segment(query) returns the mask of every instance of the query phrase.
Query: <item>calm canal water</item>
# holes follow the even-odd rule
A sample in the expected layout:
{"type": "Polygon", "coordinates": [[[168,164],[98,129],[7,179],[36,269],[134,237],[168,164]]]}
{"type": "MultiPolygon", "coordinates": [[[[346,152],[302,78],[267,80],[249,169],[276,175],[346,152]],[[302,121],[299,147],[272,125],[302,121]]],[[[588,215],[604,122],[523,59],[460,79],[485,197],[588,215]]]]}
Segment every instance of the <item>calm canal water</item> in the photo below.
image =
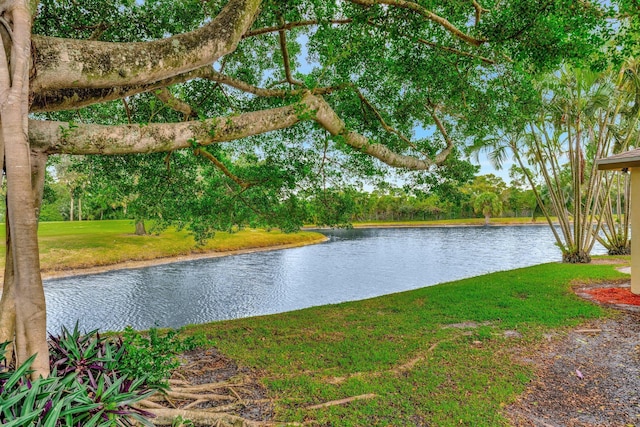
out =
{"type": "MultiPolygon", "coordinates": [[[[515,226],[511,227],[455,227],[334,230],[323,232],[331,239],[326,243],[298,248],[176,263],[151,267],[51,280],[44,282],[48,306],[48,330],[57,333],[63,325],[72,328],[77,320],[82,330],[120,330],[129,325],[138,330],[153,327],[178,327],[188,324],[282,312],[313,306],[361,299],[423,287],[472,276],[559,260],[561,255],[547,226],[515,226]]],[[[605,253],[601,247],[594,253],[605,253]]]]}

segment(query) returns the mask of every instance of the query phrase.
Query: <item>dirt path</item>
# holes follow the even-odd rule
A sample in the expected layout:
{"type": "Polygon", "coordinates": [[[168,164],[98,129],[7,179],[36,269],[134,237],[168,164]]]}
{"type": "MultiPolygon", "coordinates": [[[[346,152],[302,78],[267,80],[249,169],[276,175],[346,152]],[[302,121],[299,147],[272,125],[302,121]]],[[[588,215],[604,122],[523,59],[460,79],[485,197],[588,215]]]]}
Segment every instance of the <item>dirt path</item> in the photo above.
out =
{"type": "Polygon", "coordinates": [[[528,363],[534,363],[538,370],[536,377],[517,403],[507,408],[507,413],[514,426],[557,427],[610,427],[640,426],[640,313],[629,306],[623,306],[619,315],[612,319],[597,320],[573,330],[562,340],[554,340],[528,363]]]}

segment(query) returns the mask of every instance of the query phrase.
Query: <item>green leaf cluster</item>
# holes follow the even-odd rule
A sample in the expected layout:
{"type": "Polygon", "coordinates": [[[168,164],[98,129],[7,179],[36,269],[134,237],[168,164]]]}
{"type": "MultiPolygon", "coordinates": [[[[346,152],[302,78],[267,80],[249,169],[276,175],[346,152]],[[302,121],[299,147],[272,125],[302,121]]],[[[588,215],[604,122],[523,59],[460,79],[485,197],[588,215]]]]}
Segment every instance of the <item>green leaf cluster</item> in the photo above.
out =
{"type": "Polygon", "coordinates": [[[175,330],[163,335],[153,328],[147,337],[128,328],[121,339],[106,338],[94,331],[82,335],[76,326],[72,332],[64,328],[59,336],[50,336],[50,354],[51,376],[47,378],[30,379],[30,367],[35,356],[16,367],[7,363],[6,356],[10,343],[0,343],[0,423],[4,426],[16,427],[109,426],[153,425],[147,418],[153,414],[134,408],[135,403],[155,393],[155,389],[167,387],[167,379],[171,370],[179,365],[177,354],[203,344],[200,338],[179,339],[175,330]]]}

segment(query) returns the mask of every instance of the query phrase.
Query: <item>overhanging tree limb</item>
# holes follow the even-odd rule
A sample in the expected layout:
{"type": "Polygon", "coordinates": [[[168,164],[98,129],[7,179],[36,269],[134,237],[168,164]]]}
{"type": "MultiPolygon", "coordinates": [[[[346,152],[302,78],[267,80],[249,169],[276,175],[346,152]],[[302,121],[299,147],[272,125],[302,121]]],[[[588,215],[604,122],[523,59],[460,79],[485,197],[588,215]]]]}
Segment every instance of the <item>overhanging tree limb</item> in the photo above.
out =
{"type": "Polygon", "coordinates": [[[164,152],[191,147],[193,141],[198,141],[200,145],[229,141],[290,127],[299,122],[298,114],[299,108],[295,105],[242,114],[235,116],[198,121],[192,121],[177,123],[157,123],[110,126],[91,124],[78,124],[71,127],[65,122],[29,120],[29,138],[33,149],[49,153],[74,154],[98,154],[117,155],[141,153],[164,152]]]}
{"type": "MultiPolygon", "coordinates": [[[[145,92],[156,91],[171,85],[182,83],[194,79],[199,78],[217,82],[257,96],[266,97],[277,97],[296,96],[310,90],[304,88],[288,90],[282,89],[270,89],[258,87],[216,71],[208,65],[170,78],[147,84],[120,87],[91,89],[63,89],[48,91],[35,95],[31,107],[31,112],[50,112],[81,108],[96,104],[119,99],[145,92]]],[[[311,93],[318,95],[323,95],[347,88],[349,84],[333,86],[312,88],[311,93]]]]}
{"type": "Polygon", "coordinates": [[[448,153],[446,149],[437,154],[434,159],[426,158],[423,159],[412,156],[399,154],[394,152],[386,146],[378,143],[373,143],[366,137],[356,132],[350,131],[342,120],[322,97],[317,97],[313,95],[307,95],[308,103],[315,112],[313,119],[332,135],[342,137],[346,144],[360,151],[378,159],[384,163],[393,167],[404,168],[412,170],[429,170],[432,166],[442,164],[446,159],[448,153]]]}
{"type": "Polygon", "coordinates": [[[465,33],[446,19],[436,14],[424,7],[414,2],[403,0],[348,0],[354,3],[366,6],[381,5],[387,5],[407,9],[417,13],[429,20],[440,25],[455,37],[465,42],[474,46],[480,46],[487,40],[475,38],[472,36],[465,33]]]}
{"type": "Polygon", "coordinates": [[[84,40],[65,39],[33,35],[36,58],[37,76],[31,83],[31,90],[36,93],[46,90],[69,88],[79,89],[86,88],[107,88],[145,84],[169,78],[198,68],[214,62],[224,55],[234,51],[238,43],[254,21],[261,4],[261,0],[231,0],[210,23],[194,31],[155,41],[136,43],[113,43],[84,40]]]}
{"type": "Polygon", "coordinates": [[[343,121],[323,98],[308,92],[297,103],[287,106],[247,113],[228,117],[178,123],[157,123],[113,126],[90,124],[74,124],[71,128],[69,123],[51,121],[29,120],[29,137],[32,149],[50,154],[104,154],[111,155],[141,153],[162,152],[191,147],[194,140],[201,145],[231,141],[293,126],[302,120],[313,120],[333,135],[342,137],[346,144],[362,152],[372,156],[391,166],[415,170],[426,170],[445,161],[453,143],[449,140],[447,147],[433,158],[420,158],[395,152],[383,144],[373,143],[366,137],[348,129],[343,121]]]}

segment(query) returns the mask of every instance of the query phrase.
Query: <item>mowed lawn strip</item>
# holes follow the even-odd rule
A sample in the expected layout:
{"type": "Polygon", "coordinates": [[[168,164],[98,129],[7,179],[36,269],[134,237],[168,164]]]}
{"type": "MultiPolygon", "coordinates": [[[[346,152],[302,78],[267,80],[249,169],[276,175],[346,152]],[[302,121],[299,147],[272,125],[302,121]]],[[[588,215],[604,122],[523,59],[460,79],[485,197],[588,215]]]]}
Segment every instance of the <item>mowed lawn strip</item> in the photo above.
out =
{"type": "MultiPolygon", "coordinates": [[[[275,230],[267,231],[263,230],[247,229],[234,233],[219,232],[203,246],[197,246],[192,236],[186,231],[167,230],[158,235],[135,236],[134,231],[134,223],[129,220],[110,220],[104,221],[44,222],[39,224],[39,235],[40,255],[42,270],[46,272],[102,266],[131,261],[140,261],[209,252],[221,252],[256,249],[286,245],[301,245],[321,241],[325,238],[320,234],[311,232],[283,233],[275,230]]],[[[4,266],[4,227],[0,227],[1,254],[0,261],[4,266]]]]}
{"type": "Polygon", "coordinates": [[[313,421],[310,425],[357,426],[508,426],[502,410],[523,391],[533,375],[533,367],[523,360],[549,341],[544,335],[556,331],[560,338],[566,329],[592,319],[616,314],[577,297],[571,290],[572,283],[591,281],[620,281],[626,278],[611,265],[572,265],[551,263],[538,266],[495,273],[407,292],[360,301],[319,307],[281,314],[192,326],[184,331],[188,334],[205,334],[219,350],[246,366],[259,370],[277,406],[276,420],[291,422],[313,421]],[[359,400],[314,409],[308,407],[351,397],[363,397],[359,400]],[[508,337],[516,331],[520,337],[508,337]]]}
{"type": "MultiPolygon", "coordinates": [[[[372,221],[354,222],[353,225],[356,228],[379,227],[399,227],[452,226],[484,226],[485,218],[463,218],[461,219],[453,219],[431,220],[421,221],[423,220],[399,221],[372,221]]],[[[548,223],[544,217],[539,217],[534,221],[529,217],[499,217],[490,219],[490,226],[513,225],[527,225],[548,226],[548,223]]],[[[557,221],[555,217],[551,217],[553,222],[557,221]]]]}

